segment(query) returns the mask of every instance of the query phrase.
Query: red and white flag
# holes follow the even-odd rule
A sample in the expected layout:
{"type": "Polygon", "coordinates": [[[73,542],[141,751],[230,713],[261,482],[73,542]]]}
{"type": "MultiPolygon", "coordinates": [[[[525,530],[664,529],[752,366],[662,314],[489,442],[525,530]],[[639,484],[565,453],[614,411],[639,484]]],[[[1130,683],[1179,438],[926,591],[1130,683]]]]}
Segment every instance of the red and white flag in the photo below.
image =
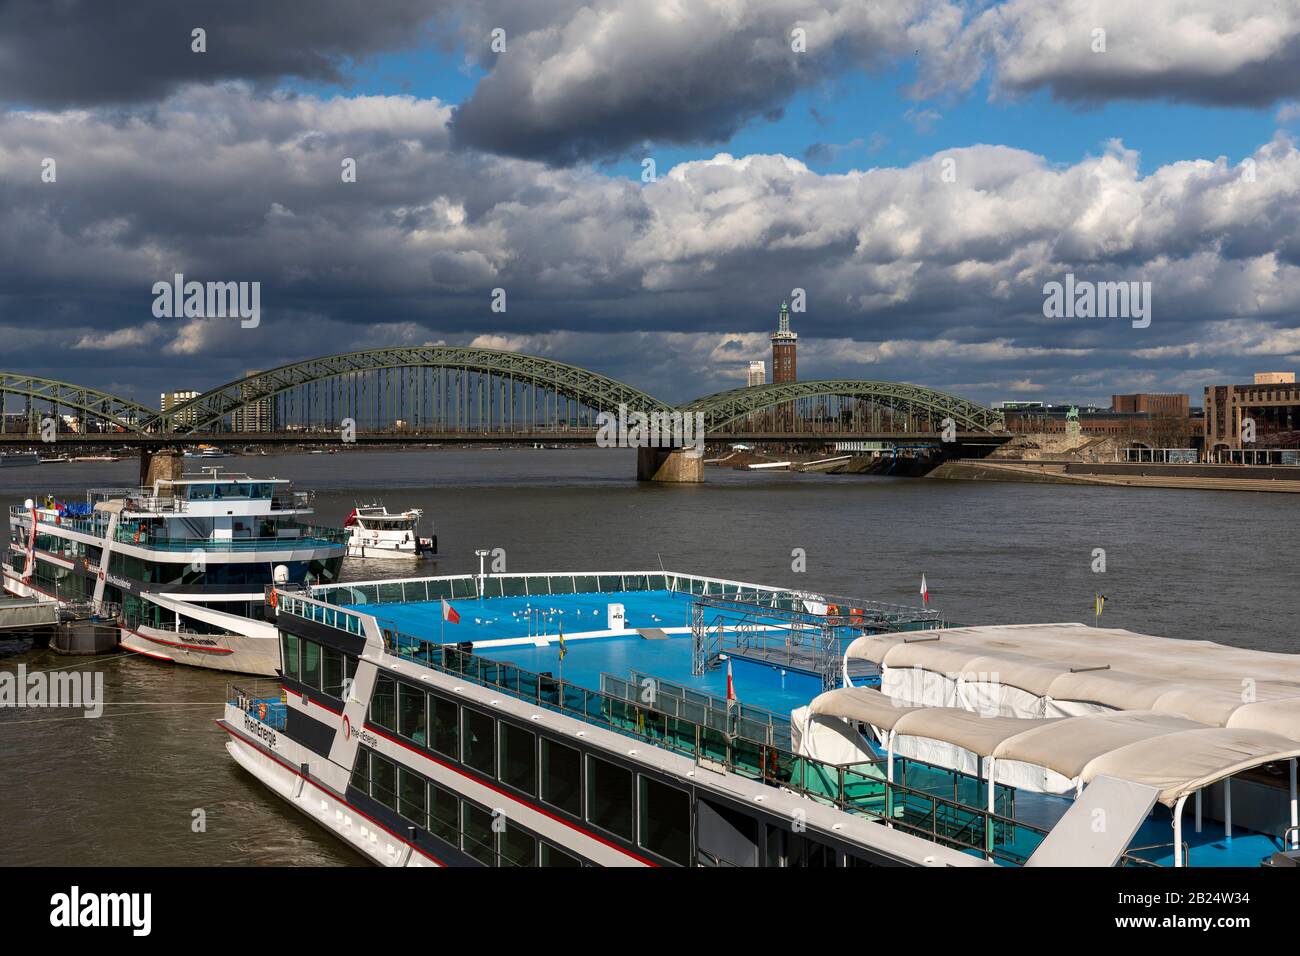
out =
{"type": "Polygon", "coordinates": [[[726,698],[729,707],[737,701],[734,684],[731,661],[728,659],[727,670],[727,675],[726,698]]]}
{"type": "Polygon", "coordinates": [[[923,574],[919,592],[923,600],[923,603],[928,604],[929,597],[929,593],[924,572],[923,574]]]}
{"type": "Polygon", "coordinates": [[[442,600],[441,598],[442,614],[443,621],[458,624],[460,621],[460,615],[444,597],[442,600]]]}

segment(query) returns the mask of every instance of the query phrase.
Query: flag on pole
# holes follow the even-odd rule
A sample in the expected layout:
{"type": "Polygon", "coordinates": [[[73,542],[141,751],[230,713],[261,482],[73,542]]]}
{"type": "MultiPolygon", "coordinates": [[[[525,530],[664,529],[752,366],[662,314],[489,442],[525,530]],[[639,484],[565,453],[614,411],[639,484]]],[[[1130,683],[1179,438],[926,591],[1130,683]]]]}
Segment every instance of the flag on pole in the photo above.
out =
{"type": "Polygon", "coordinates": [[[456,624],[460,623],[460,615],[444,597],[441,601],[442,613],[442,621],[456,624]]]}
{"type": "Polygon", "coordinates": [[[923,603],[928,604],[929,597],[929,593],[925,575],[923,574],[919,593],[923,599],[923,603]]]}
{"type": "Polygon", "coordinates": [[[1095,599],[1095,618],[1097,623],[1099,623],[1107,597],[1103,594],[1097,592],[1095,599]]]}
{"type": "Polygon", "coordinates": [[[567,648],[563,633],[562,621],[559,626],[559,635],[558,639],[559,651],[559,659],[562,663],[567,654],[567,648]]]}
{"type": "Polygon", "coordinates": [[[726,694],[727,702],[729,709],[737,700],[734,684],[731,661],[728,658],[727,671],[727,679],[726,694]]]}

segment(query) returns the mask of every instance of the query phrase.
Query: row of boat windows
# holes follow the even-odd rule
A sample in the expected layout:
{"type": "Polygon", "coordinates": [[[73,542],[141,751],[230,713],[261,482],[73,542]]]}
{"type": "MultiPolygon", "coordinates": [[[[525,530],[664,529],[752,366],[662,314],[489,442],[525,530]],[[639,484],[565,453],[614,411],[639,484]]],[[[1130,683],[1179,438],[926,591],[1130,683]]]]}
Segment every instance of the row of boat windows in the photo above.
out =
{"type": "Polygon", "coordinates": [[[348,656],[339,651],[282,631],[281,644],[283,671],[285,676],[331,697],[342,700],[344,696],[344,682],[352,680],[356,671],[356,659],[348,656]]]}
{"type": "Polygon", "coordinates": [[[195,501],[241,499],[268,499],[272,497],[274,484],[256,482],[254,483],[192,484],[186,486],[185,496],[188,500],[195,501]]]}
{"type": "Polygon", "coordinates": [[[495,718],[488,713],[381,675],[377,681],[369,712],[370,723],[495,780],[525,796],[537,798],[547,805],[668,861],[682,865],[690,864],[692,823],[690,796],[687,792],[529,730],[495,718]]]}
{"type": "Polygon", "coordinates": [[[364,747],[359,747],[350,784],[417,826],[461,850],[484,865],[508,867],[579,867],[582,861],[512,822],[500,814],[468,800],[461,800],[456,794],[364,747]]]}

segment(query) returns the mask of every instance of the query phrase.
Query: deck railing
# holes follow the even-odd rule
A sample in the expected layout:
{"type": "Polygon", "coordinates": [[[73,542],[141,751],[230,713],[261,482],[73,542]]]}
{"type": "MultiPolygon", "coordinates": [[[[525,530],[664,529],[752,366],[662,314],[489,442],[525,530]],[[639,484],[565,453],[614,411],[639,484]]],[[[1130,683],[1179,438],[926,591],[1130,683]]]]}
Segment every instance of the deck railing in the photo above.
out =
{"type": "Polygon", "coordinates": [[[895,771],[921,785],[942,786],[945,796],[886,778],[884,758],[838,766],[698,723],[645,705],[444,645],[388,631],[385,638],[388,653],[440,672],[503,691],[532,704],[645,741],[693,759],[700,766],[741,776],[795,793],[828,806],[893,825],[944,844],[1010,864],[1021,865],[1047,832],[1010,817],[1015,793],[1010,787],[996,786],[995,812],[990,813],[985,804],[960,802],[965,793],[986,794],[986,786],[975,777],[907,758],[895,758],[895,771]],[[949,786],[955,800],[946,797],[949,786]]]}

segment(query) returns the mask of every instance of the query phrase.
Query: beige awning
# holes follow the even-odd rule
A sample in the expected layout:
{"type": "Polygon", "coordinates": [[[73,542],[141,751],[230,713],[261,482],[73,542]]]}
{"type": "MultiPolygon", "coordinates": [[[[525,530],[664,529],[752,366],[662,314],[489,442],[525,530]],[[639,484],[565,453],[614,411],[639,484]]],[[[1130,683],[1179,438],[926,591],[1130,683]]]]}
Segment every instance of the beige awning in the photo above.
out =
{"type": "Polygon", "coordinates": [[[1080,775],[1086,784],[1100,775],[1113,776],[1159,788],[1161,802],[1172,807],[1181,797],[1247,769],[1278,760],[1300,757],[1300,741],[1265,731],[1214,727],[1189,730],[1147,739],[1118,748],[1095,758],[1086,765],[1080,775]]]}
{"type": "Polygon", "coordinates": [[[924,708],[896,705],[890,698],[879,691],[864,686],[827,691],[812,700],[808,706],[812,714],[862,722],[887,731],[893,729],[897,720],[907,713],[924,708]]]}
{"type": "Polygon", "coordinates": [[[900,735],[925,737],[950,743],[983,757],[991,756],[1005,740],[1022,734],[1030,729],[1043,728],[1059,722],[1061,718],[1023,718],[992,716],[956,708],[922,708],[911,711],[896,722],[893,729],[900,735]]]}
{"type": "Polygon", "coordinates": [[[1202,728],[1206,726],[1184,718],[1145,711],[1098,714],[1065,718],[1043,727],[1030,729],[1004,741],[992,755],[998,759],[1014,759],[1050,769],[1069,779],[1077,778],[1087,764],[1100,755],[1138,741],[1179,731],[1202,728]]]}
{"type": "Polygon", "coordinates": [[[941,674],[948,678],[1001,684],[1058,701],[1074,701],[1119,710],[1153,710],[1217,726],[1256,726],[1300,740],[1300,715],[1282,700],[1300,698],[1300,654],[1269,652],[1199,640],[1170,639],[1121,630],[1068,623],[952,628],[856,639],[846,651],[847,658],[868,660],[885,669],[915,669],[941,674]],[[1260,704],[1245,704],[1241,689],[1250,686],[1260,704]],[[1246,723],[1234,724],[1232,717],[1240,708],[1251,708],[1239,719],[1246,723]]]}
{"type": "Polygon", "coordinates": [[[1261,730],[1279,734],[1292,739],[1300,739],[1300,696],[1290,698],[1271,700],[1263,700],[1247,704],[1243,704],[1233,711],[1227,722],[1228,727],[1233,728],[1261,730]]]}

